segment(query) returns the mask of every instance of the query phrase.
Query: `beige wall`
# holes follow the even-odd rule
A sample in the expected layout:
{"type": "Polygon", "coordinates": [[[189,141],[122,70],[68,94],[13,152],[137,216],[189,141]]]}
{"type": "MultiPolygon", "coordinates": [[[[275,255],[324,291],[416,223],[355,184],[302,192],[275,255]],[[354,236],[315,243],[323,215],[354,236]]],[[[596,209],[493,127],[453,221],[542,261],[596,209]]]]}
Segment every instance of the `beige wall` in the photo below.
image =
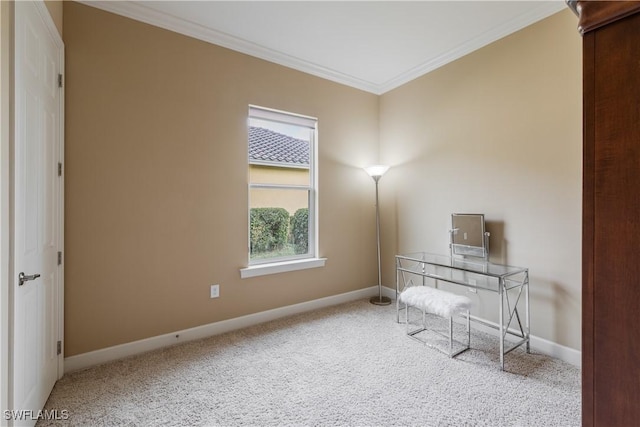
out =
{"type": "MultiPolygon", "coordinates": [[[[380,182],[383,232],[384,284],[394,284],[393,253],[419,250],[446,253],[451,212],[484,213],[491,233],[492,261],[530,267],[532,334],[580,350],[581,341],[581,40],[576,30],[576,17],[566,10],[458,60],[382,96],[380,102],[381,160],[394,166],[380,182]]],[[[476,311],[483,317],[496,321],[496,297],[492,295],[467,295],[483,303],[476,311]]]]}
{"type": "MultiPolygon", "coordinates": [[[[562,12],[379,97],[73,2],[64,2],[64,37],[66,49],[66,168],[65,349],[68,356],[225,319],[367,287],[376,283],[374,185],[360,167],[381,161],[394,166],[380,182],[384,284],[394,287],[393,254],[414,250],[446,252],[451,212],[485,213],[491,233],[492,260],[531,268],[533,334],[579,350],[580,342],[581,76],[580,40],[570,11],[562,12]],[[249,103],[319,117],[320,256],[329,257],[325,268],[240,280],[238,269],[246,265],[247,219],[246,117],[249,103]],[[210,300],[208,286],[221,283],[221,298],[210,300]]],[[[495,296],[469,295],[482,301],[480,315],[494,320],[495,296]]]]}
{"type": "Polygon", "coordinates": [[[376,272],[371,262],[375,257],[375,222],[373,183],[360,168],[378,160],[378,100],[376,96],[73,2],[64,2],[64,38],[66,49],[66,165],[65,352],[68,356],[256,312],[364,288],[376,284],[376,272]],[[320,255],[328,258],[327,267],[241,280],[238,269],[247,265],[247,116],[249,103],[316,117],[319,121],[319,205],[320,255]],[[209,299],[209,284],[221,283],[221,298],[209,299]]]}

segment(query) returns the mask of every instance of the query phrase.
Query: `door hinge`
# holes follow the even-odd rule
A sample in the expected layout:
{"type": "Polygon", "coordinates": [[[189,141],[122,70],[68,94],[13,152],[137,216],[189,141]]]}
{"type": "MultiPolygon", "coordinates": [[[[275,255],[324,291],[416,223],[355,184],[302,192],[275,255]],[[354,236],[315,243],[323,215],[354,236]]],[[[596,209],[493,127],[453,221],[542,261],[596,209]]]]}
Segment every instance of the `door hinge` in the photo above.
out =
{"type": "Polygon", "coordinates": [[[58,176],[61,177],[62,175],[62,163],[60,162],[58,162],[58,176]]]}
{"type": "Polygon", "coordinates": [[[61,341],[57,341],[57,355],[60,355],[62,352],[62,345],[61,341]]]}
{"type": "Polygon", "coordinates": [[[58,266],[62,265],[62,253],[60,250],[57,254],[57,264],[58,266]]]}
{"type": "Polygon", "coordinates": [[[58,87],[61,88],[63,87],[63,76],[62,74],[58,74],[58,87]]]}

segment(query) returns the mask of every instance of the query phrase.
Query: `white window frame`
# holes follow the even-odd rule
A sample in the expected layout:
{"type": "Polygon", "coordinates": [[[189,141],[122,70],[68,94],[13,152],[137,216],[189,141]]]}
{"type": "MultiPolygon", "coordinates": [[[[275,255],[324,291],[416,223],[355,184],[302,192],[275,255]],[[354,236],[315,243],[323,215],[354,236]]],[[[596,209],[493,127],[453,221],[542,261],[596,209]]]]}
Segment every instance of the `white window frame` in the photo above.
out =
{"type": "MultiPolygon", "coordinates": [[[[244,278],[324,266],[326,258],[318,258],[318,221],[317,198],[318,192],[317,181],[317,150],[318,122],[317,118],[253,105],[249,105],[249,119],[253,118],[305,127],[312,130],[311,134],[309,152],[309,185],[281,185],[252,183],[248,177],[247,231],[248,229],[247,250],[248,267],[240,269],[241,277],[244,278]],[[309,197],[308,206],[309,215],[308,246],[309,250],[307,254],[302,254],[263,260],[251,260],[250,247],[250,195],[252,189],[281,189],[308,190],[309,197]]],[[[250,161],[247,149],[247,166],[249,170],[250,161]]]]}

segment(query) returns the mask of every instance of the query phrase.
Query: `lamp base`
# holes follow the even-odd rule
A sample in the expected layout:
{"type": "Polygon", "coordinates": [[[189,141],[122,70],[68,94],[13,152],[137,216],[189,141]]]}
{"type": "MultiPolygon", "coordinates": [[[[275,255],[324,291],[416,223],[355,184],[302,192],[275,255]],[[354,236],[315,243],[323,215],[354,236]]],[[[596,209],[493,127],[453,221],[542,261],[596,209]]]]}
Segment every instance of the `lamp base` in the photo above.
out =
{"type": "Polygon", "coordinates": [[[370,303],[377,305],[385,306],[386,305],[390,305],[392,301],[389,297],[383,296],[375,296],[370,299],[370,303]]]}

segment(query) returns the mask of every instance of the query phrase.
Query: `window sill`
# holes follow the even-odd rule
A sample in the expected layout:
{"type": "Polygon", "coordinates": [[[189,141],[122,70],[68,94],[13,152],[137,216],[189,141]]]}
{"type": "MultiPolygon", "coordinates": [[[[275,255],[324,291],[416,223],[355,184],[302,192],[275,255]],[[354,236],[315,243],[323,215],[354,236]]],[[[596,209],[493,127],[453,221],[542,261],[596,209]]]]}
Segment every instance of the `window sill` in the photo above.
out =
{"type": "Polygon", "coordinates": [[[255,265],[240,269],[240,274],[242,279],[247,278],[293,271],[322,267],[325,265],[326,258],[312,258],[308,259],[296,260],[273,263],[255,265]]]}

